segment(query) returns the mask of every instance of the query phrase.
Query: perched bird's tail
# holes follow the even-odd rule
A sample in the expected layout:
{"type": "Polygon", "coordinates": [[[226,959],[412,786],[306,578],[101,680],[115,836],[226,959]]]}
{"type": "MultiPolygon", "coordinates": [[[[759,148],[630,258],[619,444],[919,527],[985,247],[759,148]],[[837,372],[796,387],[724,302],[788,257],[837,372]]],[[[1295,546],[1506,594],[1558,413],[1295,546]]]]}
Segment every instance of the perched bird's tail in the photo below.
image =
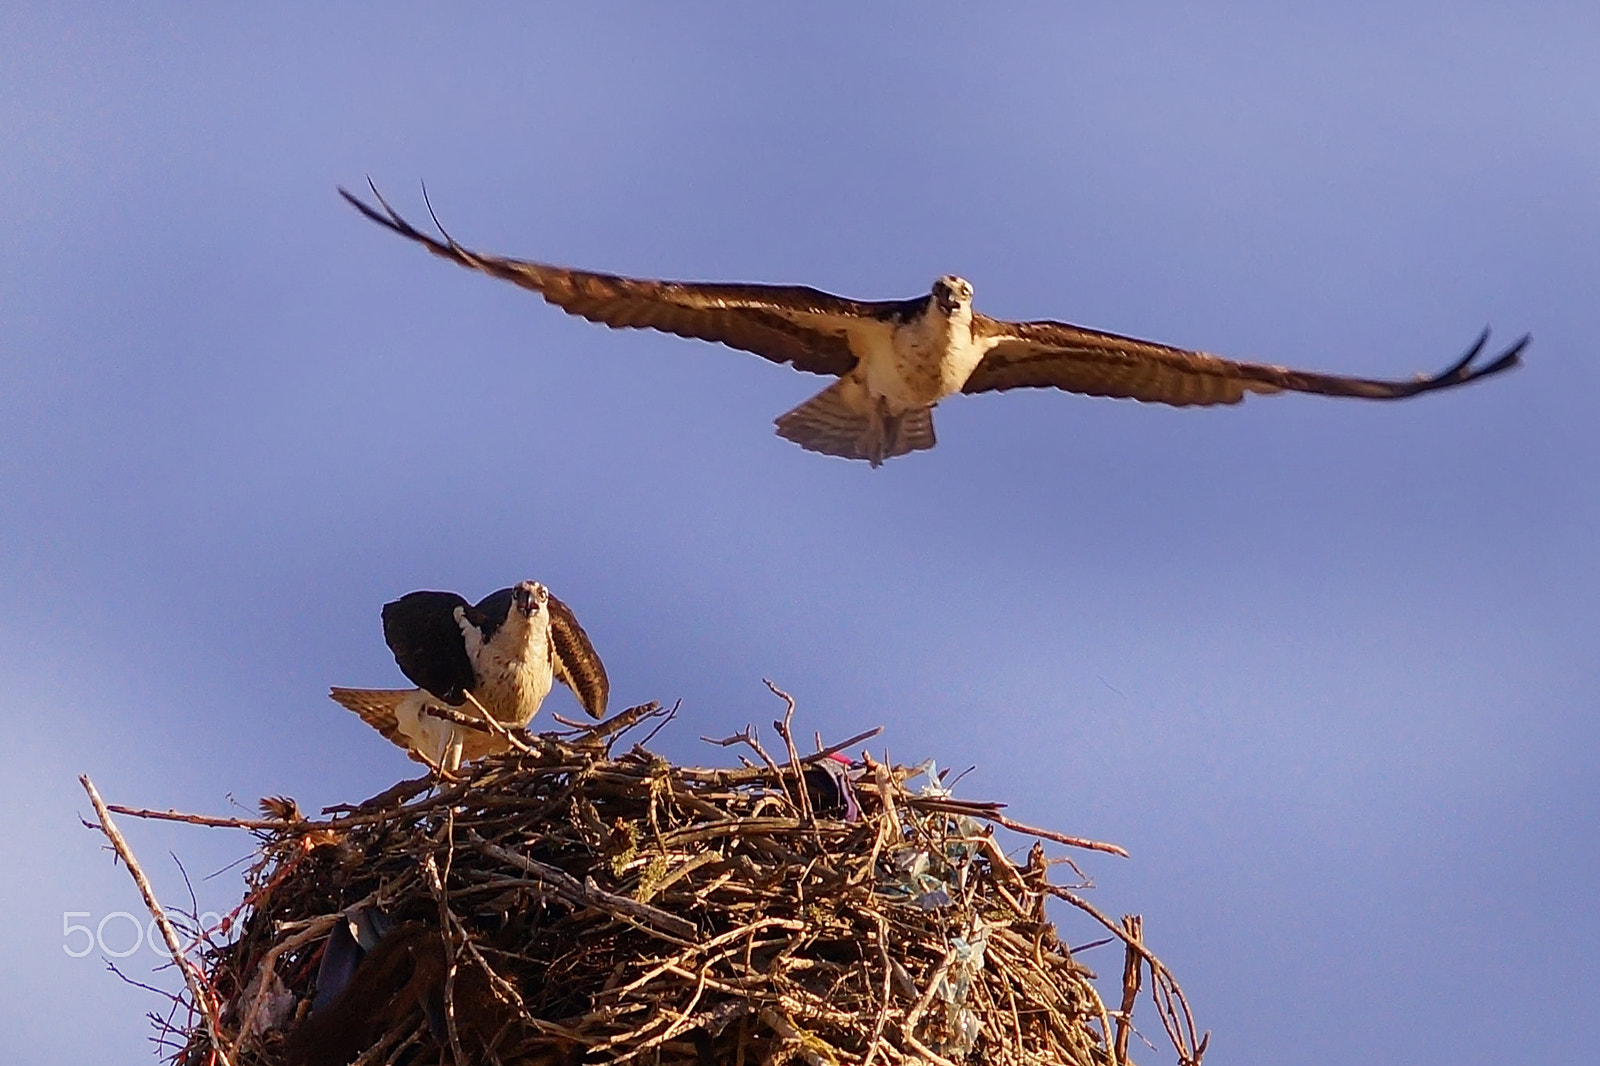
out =
{"type": "Polygon", "coordinates": [[[915,408],[896,415],[890,414],[883,404],[874,405],[860,386],[846,379],[841,379],[804,403],[775,419],[776,433],[808,450],[853,459],[865,459],[876,467],[888,458],[935,447],[932,407],[915,408]]]}
{"type": "Polygon", "coordinates": [[[511,746],[503,737],[490,731],[460,726],[433,712],[446,708],[444,703],[422,689],[352,689],[335,687],[330,689],[330,697],[359,716],[393,743],[405,749],[411,759],[452,773],[463,761],[510,750],[511,746]]]}
{"type": "Polygon", "coordinates": [[[410,749],[412,745],[401,731],[397,711],[401,703],[415,693],[415,689],[355,689],[332,687],[329,694],[332,699],[359,716],[368,724],[379,731],[383,736],[399,746],[410,749]]]}

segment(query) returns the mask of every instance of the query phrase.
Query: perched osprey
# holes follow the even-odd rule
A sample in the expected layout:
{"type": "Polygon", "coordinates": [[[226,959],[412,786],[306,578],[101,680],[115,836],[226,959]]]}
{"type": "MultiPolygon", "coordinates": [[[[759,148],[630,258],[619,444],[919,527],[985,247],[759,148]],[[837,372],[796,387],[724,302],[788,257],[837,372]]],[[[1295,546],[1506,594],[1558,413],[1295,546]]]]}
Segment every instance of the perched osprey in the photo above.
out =
{"type": "Polygon", "coordinates": [[[403,674],[419,687],[405,690],[331,689],[330,696],[411,753],[413,758],[452,772],[462,761],[508,750],[511,745],[497,732],[473,729],[428,712],[443,705],[475,717],[486,712],[506,728],[522,728],[532,719],[557,679],[570,688],[591,717],[603,717],[609,692],[606,673],[587,636],[568,607],[537,582],[527,581],[498,591],[473,606],[454,592],[417,591],[385,605],[382,616],[385,638],[403,674]]]}
{"type": "Polygon", "coordinates": [[[440,230],[443,241],[422,233],[397,214],[373,187],[382,212],[341,188],[340,193],[368,218],[460,265],[514,282],[571,314],[615,328],[649,328],[728,345],[801,370],[839,378],[815,397],[776,419],[777,433],[809,450],[881,464],[885,459],[935,446],[931,408],[949,395],[1037,387],[1180,406],[1238,403],[1246,393],[1293,391],[1370,399],[1396,399],[1467,383],[1514,367],[1529,339],[1526,335],[1486,365],[1472,366],[1487,341],[1487,330],[1458,362],[1435,376],[1396,381],[1346,377],[1233,360],[1052,321],[1012,322],[989,318],[972,310],[972,285],[953,274],[937,279],[928,295],[896,301],[858,301],[799,286],[693,283],[638,279],[474,253],[440,230]]]}

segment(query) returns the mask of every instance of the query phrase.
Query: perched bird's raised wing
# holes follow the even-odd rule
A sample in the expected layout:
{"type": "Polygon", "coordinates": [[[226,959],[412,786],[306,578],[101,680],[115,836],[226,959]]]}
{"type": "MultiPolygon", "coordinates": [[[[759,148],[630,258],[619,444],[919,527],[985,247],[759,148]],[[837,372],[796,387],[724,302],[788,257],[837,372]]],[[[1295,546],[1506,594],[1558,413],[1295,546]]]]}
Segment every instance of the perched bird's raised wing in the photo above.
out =
{"type": "Polygon", "coordinates": [[[475,685],[476,677],[460,627],[454,616],[456,607],[478,614],[461,595],[449,592],[420,591],[410,593],[383,606],[382,617],[385,638],[403,674],[415,684],[446,703],[457,706],[465,702],[465,692],[475,685]]]}
{"type": "Polygon", "coordinates": [[[572,690],[587,713],[597,719],[604,717],[609,693],[609,682],[603,665],[585,632],[570,609],[552,594],[548,601],[550,630],[553,647],[553,666],[556,678],[572,690]]]}
{"type": "Polygon", "coordinates": [[[852,300],[802,286],[696,283],[631,278],[477,253],[464,248],[440,228],[441,240],[419,231],[394,210],[373,187],[381,211],[340,187],[340,194],[368,218],[458,264],[506,280],[541,294],[546,301],[570,313],[613,328],[646,328],[723,344],[813,373],[843,375],[855,367],[858,357],[850,342],[853,333],[861,344],[875,337],[885,343],[894,320],[921,307],[925,300],[868,302],[852,300]]]}
{"type": "Polygon", "coordinates": [[[1438,375],[1407,380],[1385,380],[1340,376],[1233,360],[1052,321],[1011,323],[974,315],[974,332],[992,340],[992,346],[961,389],[968,394],[1024,387],[1051,387],[1081,394],[1133,399],[1179,406],[1239,403],[1247,391],[1266,394],[1285,391],[1374,399],[1397,399],[1464,384],[1515,367],[1530,337],[1525,336],[1484,365],[1472,366],[1489,338],[1487,329],[1461,359],[1438,375]]]}
{"type": "Polygon", "coordinates": [[[507,587],[490,594],[471,607],[466,607],[464,613],[467,621],[479,629],[485,642],[491,639],[498,628],[505,622],[512,607],[514,589],[507,587]]]}

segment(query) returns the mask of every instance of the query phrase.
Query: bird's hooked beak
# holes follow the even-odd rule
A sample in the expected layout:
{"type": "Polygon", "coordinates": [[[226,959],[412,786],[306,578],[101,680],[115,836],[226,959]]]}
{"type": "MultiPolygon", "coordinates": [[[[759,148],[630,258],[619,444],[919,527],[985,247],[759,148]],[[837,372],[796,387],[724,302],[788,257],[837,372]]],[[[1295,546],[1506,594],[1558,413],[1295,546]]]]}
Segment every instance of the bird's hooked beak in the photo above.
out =
{"type": "Polygon", "coordinates": [[[962,279],[952,276],[941,277],[934,285],[932,293],[941,311],[946,315],[954,315],[971,297],[971,286],[962,279]]]}
{"type": "Polygon", "coordinates": [[[518,584],[513,590],[513,605],[526,616],[530,616],[536,613],[547,600],[547,592],[543,586],[535,582],[525,581],[518,584]]]}

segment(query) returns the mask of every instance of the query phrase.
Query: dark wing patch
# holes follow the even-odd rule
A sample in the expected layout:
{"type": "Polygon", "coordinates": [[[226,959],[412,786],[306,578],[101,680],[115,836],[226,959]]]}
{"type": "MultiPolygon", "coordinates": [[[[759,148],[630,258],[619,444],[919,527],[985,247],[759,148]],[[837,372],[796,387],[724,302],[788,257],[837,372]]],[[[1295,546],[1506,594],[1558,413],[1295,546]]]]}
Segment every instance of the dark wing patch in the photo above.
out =
{"type": "Polygon", "coordinates": [[[505,621],[512,607],[513,590],[510,586],[490,594],[466,611],[466,618],[481,631],[483,642],[488,642],[505,621]]]}
{"type": "Polygon", "coordinates": [[[1051,387],[1088,395],[1116,397],[1181,406],[1239,403],[1246,392],[1269,393],[1288,391],[1372,399],[1397,399],[1460,385],[1515,367],[1530,338],[1525,336],[1484,365],[1472,366],[1487,342],[1487,329],[1461,359],[1437,375],[1406,380],[1383,380],[1341,376],[1238,361],[1056,322],[1007,323],[975,315],[975,329],[998,339],[965,384],[962,392],[975,393],[1025,387],[1051,387]]]}
{"type": "Polygon", "coordinates": [[[385,639],[403,673],[414,684],[447,703],[458,706],[465,702],[465,692],[475,684],[476,679],[460,628],[454,617],[456,607],[472,610],[463,597],[451,592],[416,591],[384,605],[382,616],[385,639]]]}
{"type": "Polygon", "coordinates": [[[556,677],[573,691],[586,712],[595,719],[604,717],[609,693],[609,683],[603,664],[571,609],[552,594],[548,600],[550,629],[554,653],[553,666],[556,677]]]}
{"type": "Polygon", "coordinates": [[[374,187],[372,191],[382,209],[374,208],[341,187],[339,193],[368,218],[458,264],[503,279],[541,294],[546,301],[570,313],[613,328],[651,329],[722,344],[809,372],[842,376],[855,367],[858,359],[851,349],[847,329],[862,320],[895,321],[921,307],[927,297],[904,301],[855,301],[803,286],[677,282],[631,278],[477,253],[463,247],[440,228],[441,240],[420,231],[395,212],[374,187]]]}

